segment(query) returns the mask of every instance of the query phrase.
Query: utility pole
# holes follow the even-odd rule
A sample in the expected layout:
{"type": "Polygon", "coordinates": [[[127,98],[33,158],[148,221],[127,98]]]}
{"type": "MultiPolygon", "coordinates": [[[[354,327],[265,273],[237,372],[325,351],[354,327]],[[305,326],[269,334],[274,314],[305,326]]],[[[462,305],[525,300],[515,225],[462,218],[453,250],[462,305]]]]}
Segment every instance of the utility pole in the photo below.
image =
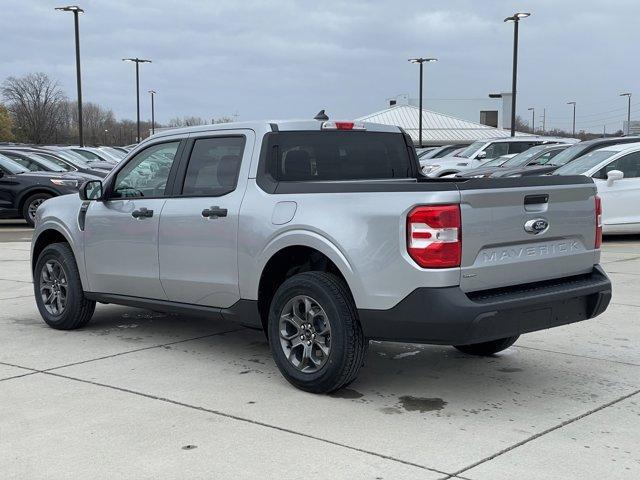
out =
{"type": "Polygon", "coordinates": [[[515,136],[516,109],[517,79],[518,44],[519,23],[520,19],[528,17],[532,14],[525,12],[516,12],[513,16],[505,18],[504,22],[514,22],[513,58],[512,79],[512,91],[511,124],[511,137],[515,136]]]}
{"type": "Polygon", "coordinates": [[[422,130],[423,96],[423,64],[438,61],[437,58],[423,58],[418,58],[409,59],[408,61],[415,64],[419,64],[419,112],[418,116],[419,130],[419,148],[422,148],[422,130]]]}
{"type": "Polygon", "coordinates": [[[545,131],[546,125],[546,108],[547,107],[543,108],[542,123],[542,133],[544,134],[546,130],[545,131]]]}
{"type": "Polygon", "coordinates": [[[134,62],[136,66],[136,94],[137,116],[137,142],[141,142],[140,121],[140,106],[139,83],[139,63],[151,63],[151,60],[142,59],[136,58],[126,58],[122,61],[134,62]]]}
{"type": "Polygon", "coordinates": [[[81,76],[80,51],[79,28],[79,13],[85,13],[83,9],[77,6],[66,6],[64,7],[58,7],[54,10],[63,11],[71,11],[74,15],[75,44],[76,64],[77,97],[78,109],[78,126],[79,146],[84,147],[83,124],[83,118],[81,76]]]}
{"type": "Polygon", "coordinates": [[[572,136],[575,137],[576,111],[576,102],[574,101],[570,101],[572,102],[567,102],[567,105],[572,105],[573,107],[573,121],[572,132],[572,136]]]}
{"type": "Polygon", "coordinates": [[[535,108],[533,107],[531,107],[527,109],[532,112],[532,125],[531,123],[532,133],[536,134],[535,133],[535,108]]]}
{"type": "Polygon", "coordinates": [[[626,96],[628,99],[628,103],[627,124],[627,128],[626,135],[629,135],[630,130],[631,112],[631,98],[632,94],[630,93],[621,93],[620,96],[626,96]]]}
{"type": "Polygon", "coordinates": [[[149,90],[149,92],[151,96],[151,126],[152,136],[155,132],[155,122],[154,101],[154,96],[157,92],[153,90],[149,90]]]}

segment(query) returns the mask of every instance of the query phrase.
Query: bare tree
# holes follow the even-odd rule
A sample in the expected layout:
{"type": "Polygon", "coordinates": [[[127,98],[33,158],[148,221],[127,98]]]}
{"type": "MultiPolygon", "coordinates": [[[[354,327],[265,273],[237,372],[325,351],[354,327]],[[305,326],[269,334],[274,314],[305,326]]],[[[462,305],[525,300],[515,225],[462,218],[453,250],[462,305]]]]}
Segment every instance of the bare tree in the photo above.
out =
{"type": "Polygon", "coordinates": [[[52,80],[44,73],[31,73],[19,78],[9,76],[3,83],[1,89],[2,94],[7,103],[9,111],[12,117],[18,139],[34,143],[44,143],[56,140],[60,129],[61,123],[64,122],[66,97],[56,82],[52,80]]]}
{"type": "Polygon", "coordinates": [[[186,116],[181,118],[177,117],[170,120],[168,126],[173,127],[184,127],[201,125],[205,125],[207,122],[203,118],[196,116],[186,116]]]}

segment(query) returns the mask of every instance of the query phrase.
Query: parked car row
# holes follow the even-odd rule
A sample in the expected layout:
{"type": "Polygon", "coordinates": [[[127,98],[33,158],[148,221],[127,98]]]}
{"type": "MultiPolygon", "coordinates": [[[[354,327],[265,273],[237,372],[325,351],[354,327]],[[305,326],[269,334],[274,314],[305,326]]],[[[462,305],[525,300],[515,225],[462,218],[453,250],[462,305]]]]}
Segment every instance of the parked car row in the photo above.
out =
{"type": "Polygon", "coordinates": [[[47,199],[56,196],[77,192],[80,185],[87,180],[104,178],[127,154],[127,150],[120,147],[33,146],[14,144],[0,144],[0,218],[24,218],[29,225],[33,225],[37,208],[47,199]]]}
{"type": "Polygon", "coordinates": [[[475,143],[456,155],[434,159],[420,159],[423,174],[429,177],[468,178],[493,178],[550,175],[584,175],[593,178],[602,202],[602,227],[605,234],[617,234],[640,233],[640,157],[640,136],[592,139],[588,141],[567,143],[565,139],[533,139],[529,137],[501,139],[475,143]],[[494,158],[490,158],[501,152],[510,152],[494,158]]]}

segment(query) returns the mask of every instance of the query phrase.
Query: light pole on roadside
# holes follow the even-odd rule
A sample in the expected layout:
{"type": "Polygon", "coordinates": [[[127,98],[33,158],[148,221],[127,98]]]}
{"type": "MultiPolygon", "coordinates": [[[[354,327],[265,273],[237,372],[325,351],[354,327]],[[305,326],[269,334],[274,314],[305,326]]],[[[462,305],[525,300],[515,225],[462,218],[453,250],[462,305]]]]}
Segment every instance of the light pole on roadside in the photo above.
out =
{"type": "Polygon", "coordinates": [[[513,22],[514,24],[513,58],[512,79],[512,95],[511,118],[511,137],[515,136],[516,107],[517,77],[518,44],[519,23],[522,18],[529,17],[531,14],[527,12],[517,12],[512,16],[505,18],[503,22],[513,22]]]}
{"type": "Polygon", "coordinates": [[[107,135],[109,130],[108,129],[104,129],[104,138],[103,140],[105,141],[103,143],[106,147],[107,143],[107,135]]]}
{"type": "Polygon", "coordinates": [[[626,133],[628,136],[630,131],[631,111],[631,100],[632,94],[628,92],[626,93],[621,93],[619,96],[628,98],[628,102],[627,121],[627,129],[626,133]]]}
{"type": "Polygon", "coordinates": [[[437,62],[439,60],[436,58],[413,58],[408,60],[410,62],[415,64],[419,64],[419,143],[419,148],[423,147],[422,146],[422,120],[423,92],[423,63],[437,62]]]}
{"type": "Polygon", "coordinates": [[[151,98],[151,126],[152,136],[155,132],[155,122],[154,101],[154,96],[157,92],[153,90],[149,90],[148,93],[150,94],[151,98]]]}
{"type": "Polygon", "coordinates": [[[151,60],[135,58],[124,58],[123,61],[134,62],[136,67],[136,94],[137,116],[137,142],[141,142],[140,121],[140,106],[139,83],[139,63],[151,63],[151,60]]]}
{"type": "Polygon", "coordinates": [[[79,146],[83,147],[84,145],[82,107],[81,69],[80,60],[79,26],[79,13],[85,13],[83,9],[77,6],[56,7],[55,10],[72,12],[74,16],[75,38],[76,70],[78,115],[78,126],[79,146]]]}
{"type": "Polygon", "coordinates": [[[573,107],[573,113],[572,132],[572,136],[575,137],[575,133],[576,117],[576,102],[574,101],[569,101],[571,102],[567,102],[567,105],[572,105],[573,107]]]}
{"type": "Polygon", "coordinates": [[[532,112],[532,133],[536,134],[535,133],[535,108],[533,107],[531,107],[527,110],[532,112]]]}

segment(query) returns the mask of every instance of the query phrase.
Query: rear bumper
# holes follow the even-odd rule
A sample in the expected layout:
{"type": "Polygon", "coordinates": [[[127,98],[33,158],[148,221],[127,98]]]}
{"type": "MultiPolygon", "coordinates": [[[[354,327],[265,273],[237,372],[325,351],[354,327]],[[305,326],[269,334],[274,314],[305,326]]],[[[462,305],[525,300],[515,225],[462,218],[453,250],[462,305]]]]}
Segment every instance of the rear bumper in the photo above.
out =
{"type": "Polygon", "coordinates": [[[611,282],[599,265],[590,274],[467,294],[458,287],[434,288],[418,288],[389,310],[359,309],[360,320],[366,337],[381,340],[454,345],[478,343],[576,322],[595,317],[606,310],[611,298],[611,282]]]}

